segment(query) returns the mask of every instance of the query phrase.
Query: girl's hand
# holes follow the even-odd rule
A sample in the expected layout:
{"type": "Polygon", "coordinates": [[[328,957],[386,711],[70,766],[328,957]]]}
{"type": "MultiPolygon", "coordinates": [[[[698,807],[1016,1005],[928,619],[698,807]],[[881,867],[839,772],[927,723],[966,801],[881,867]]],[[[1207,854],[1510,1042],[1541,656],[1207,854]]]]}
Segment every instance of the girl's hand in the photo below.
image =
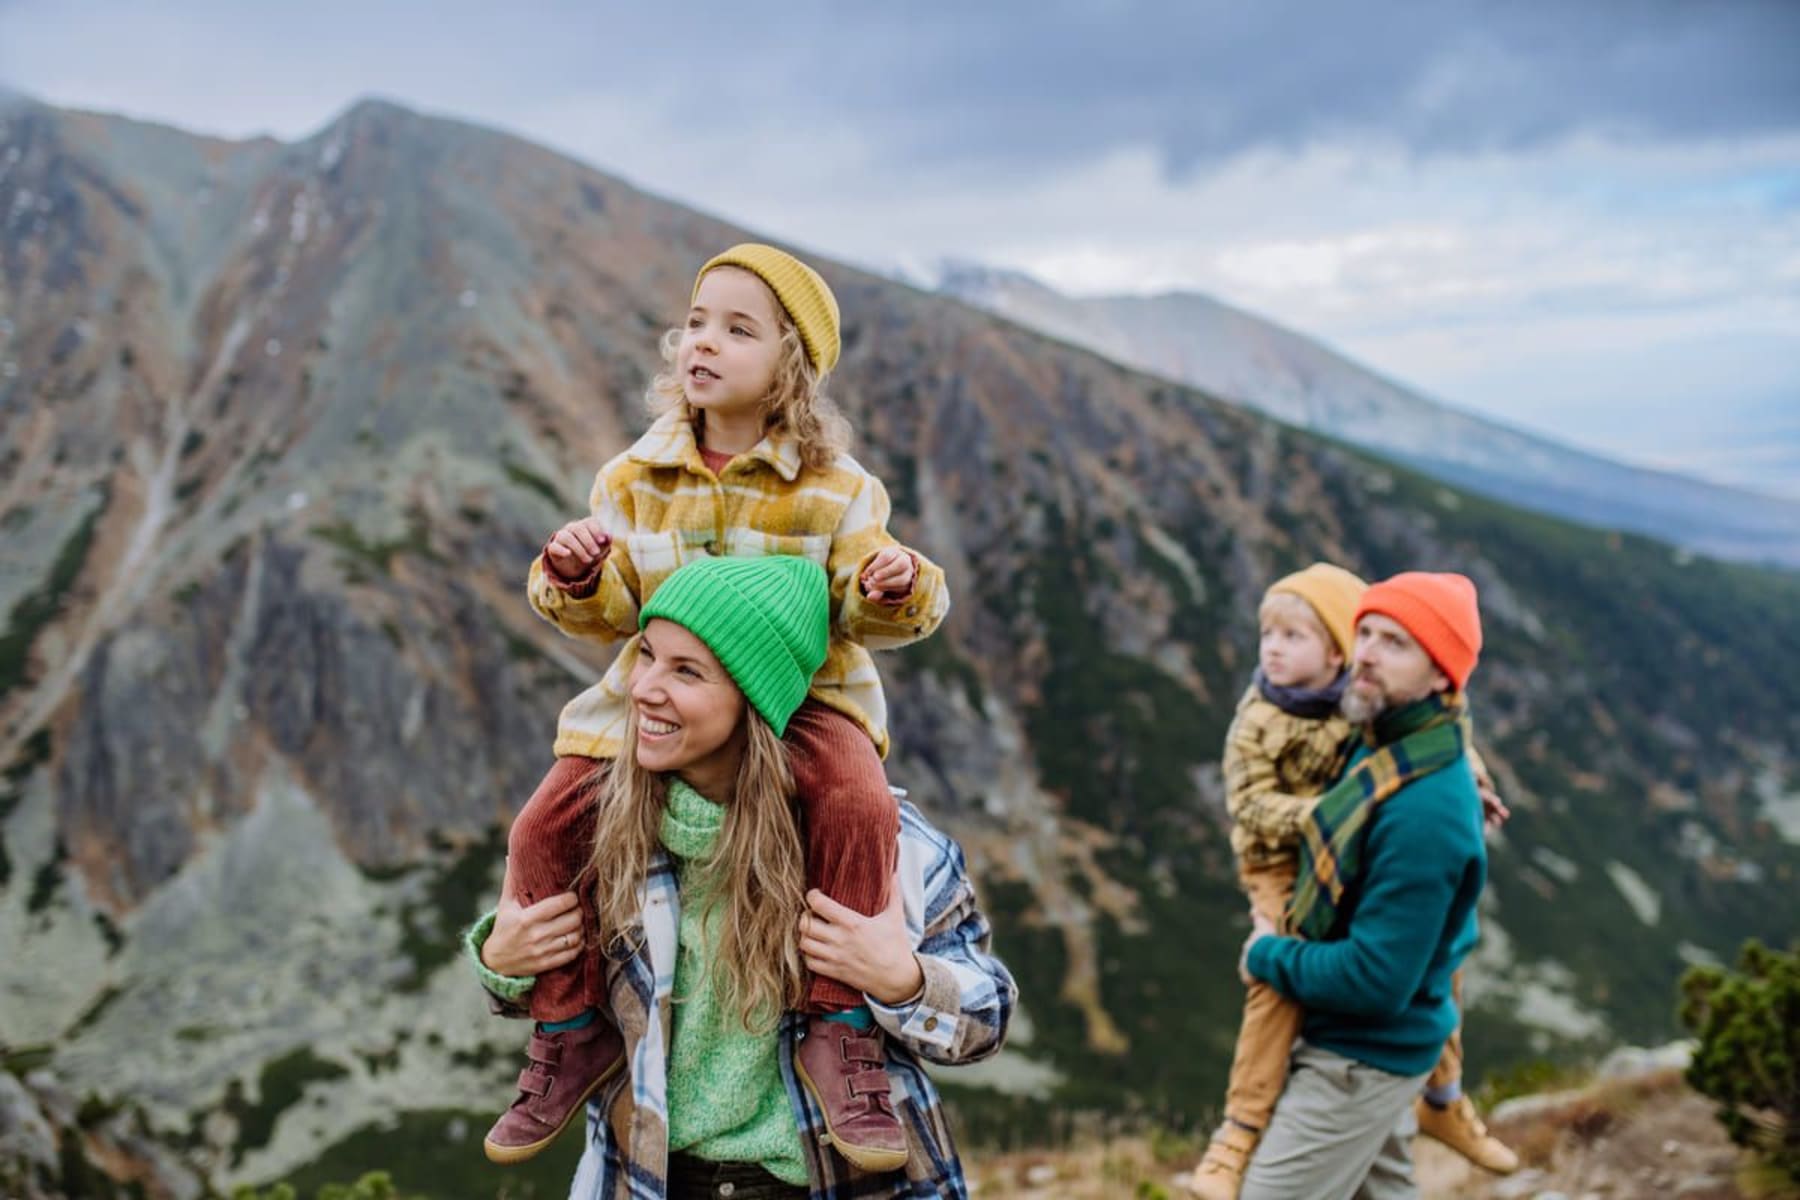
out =
{"type": "Polygon", "coordinates": [[[864,595],[877,602],[894,603],[910,594],[914,584],[916,573],[916,563],[911,553],[899,547],[887,547],[878,552],[861,576],[860,583],[864,595]]]}
{"type": "Polygon", "coordinates": [[[481,961],[492,972],[514,978],[533,976],[573,961],[583,949],[582,920],[577,895],[571,892],[560,893],[528,906],[521,906],[515,896],[508,867],[494,925],[481,949],[481,961]]]}
{"type": "Polygon", "coordinates": [[[580,579],[597,563],[604,561],[610,549],[610,538],[594,517],[585,517],[570,522],[553,534],[545,548],[549,563],[565,579],[580,579]]]}
{"type": "Polygon", "coordinates": [[[816,888],[809,891],[806,898],[810,911],[801,917],[799,950],[808,969],[856,988],[875,1000],[891,1006],[911,1000],[924,986],[924,974],[914,953],[912,937],[906,925],[899,886],[896,879],[888,906],[874,916],[864,916],[834,901],[816,888]]]}

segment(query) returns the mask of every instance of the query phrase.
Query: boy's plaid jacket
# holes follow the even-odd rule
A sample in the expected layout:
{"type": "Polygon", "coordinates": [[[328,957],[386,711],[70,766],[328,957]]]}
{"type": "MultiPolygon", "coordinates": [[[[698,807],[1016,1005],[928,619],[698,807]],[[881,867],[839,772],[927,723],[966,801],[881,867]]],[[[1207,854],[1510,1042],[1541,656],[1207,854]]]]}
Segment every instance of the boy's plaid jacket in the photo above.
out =
{"type": "Polygon", "coordinates": [[[602,467],[595,481],[589,507],[613,543],[591,593],[579,596],[559,588],[545,575],[541,553],[531,566],[527,590],[534,609],[568,635],[605,642],[630,639],[603,678],[566,705],[559,719],[555,754],[616,758],[625,729],[629,672],[636,657],[639,608],[676,568],[703,555],[800,555],[821,563],[829,577],[833,609],[829,656],[811,684],[811,696],[859,721],[885,758],[888,746],[886,701],[869,650],[902,646],[933,633],[949,609],[943,570],[914,551],[918,572],[911,595],[891,606],[863,598],[856,581],[878,551],[898,544],[887,530],[890,502],[880,481],[845,454],[824,470],[804,469],[796,442],[766,438],[715,476],[701,457],[689,420],[678,410],[662,415],[634,445],[602,467]]]}
{"type": "MultiPolygon", "coordinates": [[[[930,825],[910,803],[901,803],[899,877],[905,916],[925,975],[924,991],[918,1001],[895,1008],[869,1001],[876,1020],[888,1034],[888,1066],[895,1112],[906,1132],[910,1154],[905,1170],[876,1175],[856,1171],[827,1144],[823,1115],[794,1075],[794,1053],[805,1018],[789,1012],[780,1026],[782,1076],[807,1155],[813,1200],[848,1200],[865,1197],[968,1197],[964,1174],[936,1089],[918,1060],[954,1066],[987,1058],[1001,1048],[1018,993],[1007,967],[990,953],[991,929],[978,907],[959,845],[930,825]]],[[[613,1016],[623,1034],[627,1068],[588,1106],[587,1145],[571,1188],[570,1200],[660,1200],[666,1194],[667,1144],[666,1072],[680,907],[676,873],[666,853],[656,852],[643,890],[643,935],[635,953],[609,964],[608,986],[613,1016]]],[[[493,998],[494,1010],[508,1016],[528,1015],[519,1002],[526,982],[497,976],[482,967],[478,953],[494,921],[491,913],[468,932],[465,948],[493,998]]]]}
{"type": "Polygon", "coordinates": [[[1343,717],[1314,718],[1291,715],[1262,695],[1254,682],[1240,700],[1226,739],[1223,762],[1226,804],[1233,823],[1230,832],[1231,847],[1241,863],[1253,867],[1297,862],[1301,828],[1317,797],[1336,779],[1349,755],[1345,744],[1352,728],[1343,717]]]}
{"type": "MultiPolygon", "coordinates": [[[[1355,747],[1352,726],[1343,717],[1313,718],[1292,715],[1268,700],[1253,682],[1240,700],[1227,736],[1222,765],[1227,809],[1233,823],[1230,832],[1231,846],[1240,863],[1252,868],[1298,863],[1303,831],[1319,797],[1339,779],[1355,747]]],[[[1463,743],[1479,788],[1497,790],[1484,760],[1475,747],[1467,708],[1462,713],[1463,743]]]]}

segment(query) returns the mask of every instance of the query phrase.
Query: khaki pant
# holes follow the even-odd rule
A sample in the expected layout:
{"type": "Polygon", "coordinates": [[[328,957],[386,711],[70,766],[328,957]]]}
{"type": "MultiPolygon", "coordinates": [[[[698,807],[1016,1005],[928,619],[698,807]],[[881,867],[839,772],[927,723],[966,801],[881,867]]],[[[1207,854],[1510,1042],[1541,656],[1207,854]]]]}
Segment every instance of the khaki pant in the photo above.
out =
{"type": "Polygon", "coordinates": [[[1301,1041],[1293,1052],[1291,1073],[1246,1173],[1239,1200],[1417,1200],[1409,1145],[1416,1130],[1412,1105],[1425,1081],[1425,1076],[1396,1076],[1301,1041]]]}
{"type": "MultiPolygon", "coordinates": [[[[1289,1061],[1303,1021],[1303,1008],[1259,980],[1249,985],[1229,1077],[1225,1111],[1229,1120],[1253,1130],[1266,1129],[1289,1074],[1289,1061]]],[[[1265,865],[1240,865],[1239,878],[1254,910],[1279,927],[1293,890],[1298,866],[1291,860],[1265,865]]],[[[1462,1050],[1459,1027],[1448,1040],[1436,1066],[1426,1081],[1435,1088],[1462,1078],[1462,1050]]],[[[1461,1004],[1460,970],[1452,979],[1459,1013],[1461,1004]]]]}

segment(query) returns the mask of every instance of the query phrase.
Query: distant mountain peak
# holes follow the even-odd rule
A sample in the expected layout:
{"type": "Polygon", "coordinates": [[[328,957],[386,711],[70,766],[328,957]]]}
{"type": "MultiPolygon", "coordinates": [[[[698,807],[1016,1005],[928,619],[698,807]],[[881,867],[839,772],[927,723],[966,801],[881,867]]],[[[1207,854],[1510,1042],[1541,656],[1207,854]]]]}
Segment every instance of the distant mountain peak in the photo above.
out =
{"type": "Polygon", "coordinates": [[[1037,277],[1019,269],[989,265],[975,260],[951,256],[940,259],[937,264],[936,278],[940,288],[953,289],[961,287],[1006,285],[1048,292],[1055,291],[1037,277]]]}
{"type": "Polygon", "coordinates": [[[1525,508],[1594,526],[1643,534],[1720,557],[1800,567],[1800,502],[1730,488],[1681,474],[1629,465],[1451,407],[1367,368],[1314,338],[1196,291],[1083,297],[1063,293],[1022,271],[951,259],[940,273],[940,292],[1124,364],[1194,386],[1236,404],[1348,442],[1452,484],[1525,508]]]}

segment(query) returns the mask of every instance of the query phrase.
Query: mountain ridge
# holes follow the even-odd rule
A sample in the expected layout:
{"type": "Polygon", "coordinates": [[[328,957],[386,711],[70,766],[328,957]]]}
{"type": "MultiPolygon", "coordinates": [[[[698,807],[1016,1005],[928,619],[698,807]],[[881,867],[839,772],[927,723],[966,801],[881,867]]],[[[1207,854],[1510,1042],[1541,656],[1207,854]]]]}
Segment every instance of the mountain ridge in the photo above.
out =
{"type": "Polygon", "coordinates": [[[1187,383],[1305,429],[1340,439],[1480,494],[1589,525],[1647,534],[1726,558],[1800,566],[1800,502],[1617,460],[1439,402],[1305,334],[1196,291],[1082,298],[1066,296],[1022,272],[951,260],[942,266],[936,285],[941,292],[1137,368],[1187,383]]]}

